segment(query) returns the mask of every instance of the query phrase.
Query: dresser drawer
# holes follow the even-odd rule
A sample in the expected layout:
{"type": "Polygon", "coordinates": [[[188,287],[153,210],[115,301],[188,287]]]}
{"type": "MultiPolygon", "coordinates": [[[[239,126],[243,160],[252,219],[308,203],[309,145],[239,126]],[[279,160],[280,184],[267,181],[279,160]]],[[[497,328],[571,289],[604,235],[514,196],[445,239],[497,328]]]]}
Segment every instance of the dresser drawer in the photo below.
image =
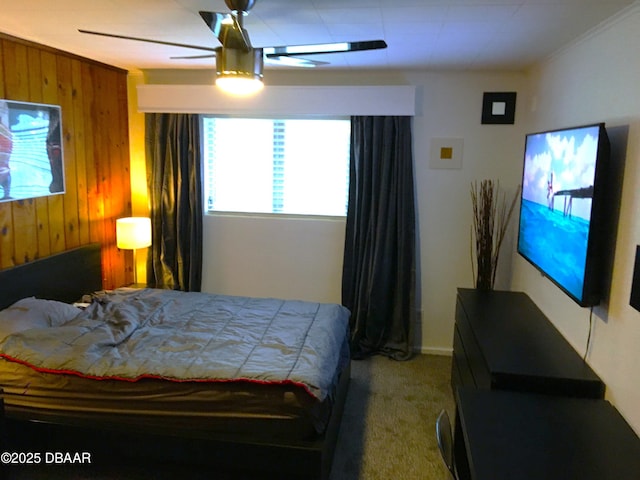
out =
{"type": "Polygon", "coordinates": [[[454,346],[452,364],[452,383],[454,390],[458,387],[477,387],[473,374],[469,365],[466,353],[457,327],[454,330],[454,346]],[[453,379],[454,369],[455,369],[456,380],[453,379]]]}
{"type": "MultiPolygon", "coordinates": [[[[456,311],[456,334],[458,342],[458,348],[466,358],[466,362],[476,388],[491,388],[491,376],[481,349],[474,334],[465,312],[464,308],[458,300],[456,311]]],[[[454,336],[454,353],[456,349],[456,339],[454,336]]]]}

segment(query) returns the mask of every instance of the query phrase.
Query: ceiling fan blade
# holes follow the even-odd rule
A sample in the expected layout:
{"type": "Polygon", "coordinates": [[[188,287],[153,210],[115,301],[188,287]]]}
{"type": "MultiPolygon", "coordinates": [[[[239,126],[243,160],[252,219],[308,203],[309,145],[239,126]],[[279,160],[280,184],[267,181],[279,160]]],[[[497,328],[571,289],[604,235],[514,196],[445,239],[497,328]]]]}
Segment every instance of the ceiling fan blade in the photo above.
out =
{"type": "Polygon", "coordinates": [[[266,59],[266,60],[270,65],[281,66],[290,66],[297,67],[312,68],[317,66],[330,64],[328,62],[306,59],[299,58],[291,56],[273,56],[266,59]]]}
{"type": "Polygon", "coordinates": [[[215,52],[217,48],[200,46],[157,40],[136,37],[114,34],[80,29],[78,31],[82,33],[100,36],[130,40],[152,43],[165,45],[210,51],[215,52]]]}
{"type": "Polygon", "coordinates": [[[339,53],[368,50],[383,49],[387,47],[385,40],[372,40],[370,41],[348,42],[343,42],[323,44],[288,46],[264,47],[263,49],[267,58],[291,56],[305,56],[318,54],[339,53]]]}
{"type": "Polygon", "coordinates": [[[247,52],[252,48],[248,34],[243,28],[235,15],[217,12],[200,11],[199,13],[202,18],[219,40],[224,47],[242,50],[247,52]]]}
{"type": "Polygon", "coordinates": [[[181,59],[194,60],[198,59],[215,58],[217,54],[203,54],[205,55],[200,55],[180,56],[173,56],[169,57],[170,59],[175,60],[183,60],[181,59]]]}

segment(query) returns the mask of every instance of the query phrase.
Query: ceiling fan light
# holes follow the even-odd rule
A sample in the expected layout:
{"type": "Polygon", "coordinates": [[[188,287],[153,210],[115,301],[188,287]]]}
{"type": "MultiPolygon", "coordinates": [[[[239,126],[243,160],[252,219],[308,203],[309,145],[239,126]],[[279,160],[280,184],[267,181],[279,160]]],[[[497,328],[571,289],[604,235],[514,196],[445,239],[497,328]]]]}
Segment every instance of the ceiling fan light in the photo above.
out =
{"type": "Polygon", "coordinates": [[[216,50],[216,85],[224,91],[234,95],[249,95],[255,93],[263,88],[263,53],[262,49],[251,49],[248,51],[230,48],[221,48],[216,50]]]}
{"type": "Polygon", "coordinates": [[[261,90],[264,86],[262,80],[257,78],[250,78],[242,76],[227,75],[223,76],[218,76],[216,80],[216,86],[225,92],[237,96],[246,96],[254,94],[261,90]]]}

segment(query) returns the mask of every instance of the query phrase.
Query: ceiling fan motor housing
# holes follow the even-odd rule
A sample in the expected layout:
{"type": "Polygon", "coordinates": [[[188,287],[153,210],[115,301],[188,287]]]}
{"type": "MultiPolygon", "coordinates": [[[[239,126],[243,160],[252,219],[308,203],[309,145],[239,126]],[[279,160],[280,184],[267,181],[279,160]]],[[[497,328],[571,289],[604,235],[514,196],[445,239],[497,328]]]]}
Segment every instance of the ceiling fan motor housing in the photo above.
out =
{"type": "Polygon", "coordinates": [[[218,78],[223,77],[230,78],[230,77],[262,80],[263,76],[263,48],[253,48],[248,51],[231,48],[220,48],[216,49],[216,71],[218,78]]]}
{"type": "Polygon", "coordinates": [[[249,12],[254,5],[257,0],[225,0],[226,5],[231,11],[238,12],[249,12]]]}

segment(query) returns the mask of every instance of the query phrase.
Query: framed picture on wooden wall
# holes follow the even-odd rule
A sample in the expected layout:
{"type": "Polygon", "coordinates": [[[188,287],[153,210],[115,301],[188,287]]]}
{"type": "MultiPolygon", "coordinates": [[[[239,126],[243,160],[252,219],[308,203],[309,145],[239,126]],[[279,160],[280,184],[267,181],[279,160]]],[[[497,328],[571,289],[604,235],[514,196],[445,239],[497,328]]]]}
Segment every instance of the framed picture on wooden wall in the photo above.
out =
{"type": "Polygon", "coordinates": [[[65,193],[63,158],[62,127],[61,106],[6,100],[0,100],[0,202],[32,198],[65,193]]]}

